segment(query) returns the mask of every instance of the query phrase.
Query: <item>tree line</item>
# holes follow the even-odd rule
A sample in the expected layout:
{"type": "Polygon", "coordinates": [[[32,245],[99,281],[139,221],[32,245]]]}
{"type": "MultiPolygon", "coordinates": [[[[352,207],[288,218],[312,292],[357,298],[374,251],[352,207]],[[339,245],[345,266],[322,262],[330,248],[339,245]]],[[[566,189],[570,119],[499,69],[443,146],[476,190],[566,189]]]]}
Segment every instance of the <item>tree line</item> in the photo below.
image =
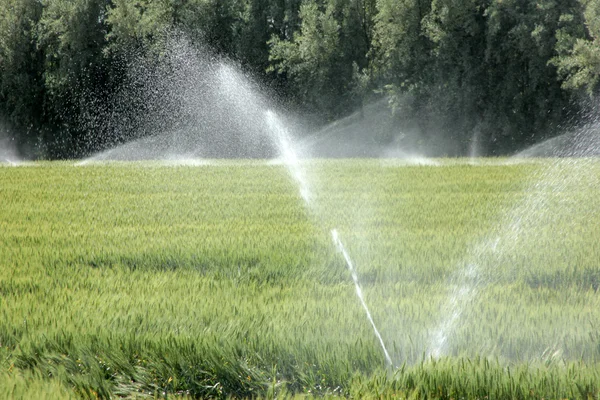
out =
{"type": "Polygon", "coordinates": [[[88,93],[96,93],[99,104],[122,86],[126,58],[133,50],[159,58],[165,35],[174,30],[239,64],[245,70],[280,93],[282,98],[324,125],[384,97],[400,128],[415,130],[429,140],[455,140],[465,152],[473,136],[478,138],[487,154],[502,154],[558,133],[584,111],[586,100],[597,95],[600,81],[600,0],[0,0],[0,126],[22,150],[37,157],[58,158],[82,156],[108,143],[78,123],[87,111],[83,100],[88,93]]]}

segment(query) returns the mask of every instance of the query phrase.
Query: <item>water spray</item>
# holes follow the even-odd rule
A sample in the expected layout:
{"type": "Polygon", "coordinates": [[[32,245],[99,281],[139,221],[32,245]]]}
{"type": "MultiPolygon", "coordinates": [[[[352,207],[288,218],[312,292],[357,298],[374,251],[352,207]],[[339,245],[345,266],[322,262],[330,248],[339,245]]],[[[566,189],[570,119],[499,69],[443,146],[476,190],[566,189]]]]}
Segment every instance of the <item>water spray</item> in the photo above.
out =
{"type": "Polygon", "coordinates": [[[278,118],[276,113],[268,109],[265,113],[267,124],[270,130],[275,137],[277,146],[281,154],[280,155],[299,188],[300,194],[306,205],[310,205],[310,192],[303,171],[300,166],[298,158],[293,148],[291,139],[287,131],[278,118]]]}
{"type": "MultiPolygon", "coordinates": [[[[272,134],[284,163],[297,185],[305,204],[309,207],[311,198],[310,191],[305,176],[293,147],[291,138],[287,130],[280,120],[275,112],[267,109],[265,116],[269,130],[272,134]]],[[[335,228],[331,232],[334,243],[337,248],[343,255],[347,266],[352,276],[357,295],[366,313],[367,317],[382,348],[387,362],[392,367],[393,363],[378,329],[373,319],[365,300],[361,289],[356,271],[348,253],[335,228]]]]}
{"type": "Polygon", "coordinates": [[[365,300],[361,289],[356,271],[348,253],[345,248],[345,247],[338,234],[337,229],[333,229],[331,232],[333,241],[336,246],[338,251],[342,253],[348,268],[351,273],[355,287],[356,293],[364,309],[368,319],[381,346],[387,362],[392,367],[393,363],[385,345],[381,335],[373,319],[365,300]]]}

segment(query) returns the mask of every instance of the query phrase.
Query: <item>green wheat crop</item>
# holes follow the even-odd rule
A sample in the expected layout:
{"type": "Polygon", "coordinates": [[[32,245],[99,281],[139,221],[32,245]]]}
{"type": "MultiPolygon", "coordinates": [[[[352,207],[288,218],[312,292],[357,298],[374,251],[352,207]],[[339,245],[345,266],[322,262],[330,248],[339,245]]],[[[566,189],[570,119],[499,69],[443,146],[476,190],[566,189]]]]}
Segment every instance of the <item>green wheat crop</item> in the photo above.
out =
{"type": "Polygon", "coordinates": [[[16,168],[0,167],[0,396],[8,398],[229,397],[343,396],[357,398],[598,398],[600,383],[600,162],[588,159],[574,160],[540,160],[513,165],[496,159],[475,166],[462,161],[440,160],[439,165],[413,166],[374,160],[310,161],[304,165],[312,195],[310,205],[305,205],[284,166],[257,162],[221,162],[200,166],[171,166],[158,163],[116,163],[76,166],[66,163],[43,163],[16,168]],[[386,369],[384,355],[357,299],[351,278],[330,237],[336,227],[356,267],[365,297],[396,366],[386,369]],[[448,338],[440,358],[429,357],[439,331],[445,331],[448,338]]]}

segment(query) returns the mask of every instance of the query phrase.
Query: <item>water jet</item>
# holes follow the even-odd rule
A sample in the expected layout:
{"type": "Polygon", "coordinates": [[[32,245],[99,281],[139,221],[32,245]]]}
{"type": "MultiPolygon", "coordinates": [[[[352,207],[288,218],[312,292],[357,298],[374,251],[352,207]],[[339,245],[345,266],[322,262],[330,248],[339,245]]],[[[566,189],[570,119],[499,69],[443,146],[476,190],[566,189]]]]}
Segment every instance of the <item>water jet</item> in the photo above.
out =
{"type": "MultiPolygon", "coordinates": [[[[293,146],[291,137],[285,127],[281,122],[276,113],[271,110],[267,110],[265,114],[269,128],[269,132],[273,135],[279,149],[282,159],[288,170],[290,175],[294,180],[303,199],[306,206],[310,206],[311,202],[311,195],[304,174],[293,146]]],[[[332,229],[331,233],[334,244],[338,250],[343,256],[347,267],[351,274],[355,289],[356,294],[366,314],[368,320],[381,347],[382,347],[387,364],[392,367],[393,363],[379,331],[374,321],[366,302],[358,279],[358,275],[350,257],[336,229],[332,229]]]]}
{"type": "Polygon", "coordinates": [[[369,321],[372,327],[382,349],[387,362],[390,367],[393,367],[393,363],[383,340],[364,298],[361,287],[359,283],[358,276],[351,259],[345,247],[338,234],[337,229],[331,230],[332,239],[339,252],[342,254],[346,263],[347,267],[351,274],[354,283],[356,295],[359,299],[369,321]]]}
{"type": "MultiPolygon", "coordinates": [[[[540,251],[540,239],[556,225],[567,231],[578,231],[579,227],[575,217],[595,213],[585,203],[578,204],[563,195],[578,187],[600,187],[600,177],[591,172],[592,155],[600,153],[599,128],[597,123],[585,125],[580,129],[546,142],[542,146],[529,149],[516,156],[518,160],[534,155],[548,157],[545,161],[531,164],[534,172],[530,175],[524,191],[526,195],[501,216],[499,222],[489,234],[471,248],[448,281],[449,288],[440,318],[429,339],[426,354],[434,359],[446,355],[456,355],[459,341],[458,330],[465,325],[474,322],[469,320],[468,312],[488,288],[500,281],[514,282],[517,278],[526,278],[525,272],[510,265],[522,264],[527,265],[526,261],[540,251]],[[571,216],[567,221],[563,215],[571,216]]],[[[530,344],[526,353],[530,358],[535,352],[540,360],[547,356],[549,347],[553,354],[562,354],[565,358],[582,356],[575,350],[566,351],[572,344],[567,342],[568,328],[564,327],[553,335],[530,344]]],[[[563,249],[559,258],[545,261],[553,265],[564,265],[566,255],[573,252],[569,245],[557,240],[561,236],[557,233],[551,236],[551,247],[563,249]]],[[[503,356],[503,347],[492,339],[488,351],[503,356]]]]}

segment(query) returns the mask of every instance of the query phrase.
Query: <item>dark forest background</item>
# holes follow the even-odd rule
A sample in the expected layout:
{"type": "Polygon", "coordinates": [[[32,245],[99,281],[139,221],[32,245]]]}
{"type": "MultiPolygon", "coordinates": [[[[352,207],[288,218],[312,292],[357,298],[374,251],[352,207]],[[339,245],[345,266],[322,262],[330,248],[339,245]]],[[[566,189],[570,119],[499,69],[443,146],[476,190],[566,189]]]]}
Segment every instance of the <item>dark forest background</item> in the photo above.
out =
{"type": "Polygon", "coordinates": [[[24,155],[36,158],[80,157],[110,145],[110,141],[94,136],[107,134],[79,123],[89,107],[102,107],[121,86],[131,53],[161,58],[161,47],[171,43],[163,38],[174,30],[238,64],[242,69],[277,93],[283,103],[309,118],[314,126],[324,125],[383,99],[399,126],[416,131],[429,141],[454,141],[464,154],[475,135],[487,154],[505,154],[560,133],[582,116],[598,91],[600,79],[600,0],[0,0],[0,137],[13,143],[24,155]],[[89,103],[89,93],[94,93],[95,103],[89,103]]]}

